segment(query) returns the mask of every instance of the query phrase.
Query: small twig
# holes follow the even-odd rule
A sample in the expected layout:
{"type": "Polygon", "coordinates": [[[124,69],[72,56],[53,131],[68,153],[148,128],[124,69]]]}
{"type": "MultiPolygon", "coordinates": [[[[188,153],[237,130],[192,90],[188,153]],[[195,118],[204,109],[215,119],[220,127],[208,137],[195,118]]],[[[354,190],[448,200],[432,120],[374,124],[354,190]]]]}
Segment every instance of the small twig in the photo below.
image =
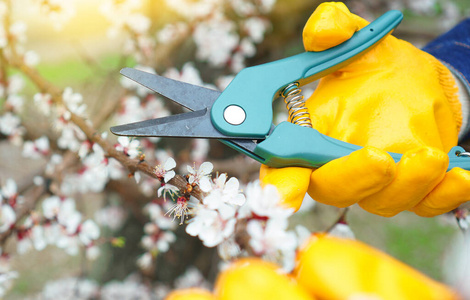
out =
{"type": "Polygon", "coordinates": [[[349,210],[349,207],[343,208],[339,216],[334,223],[325,230],[325,232],[329,232],[334,228],[336,224],[340,223],[344,223],[347,224],[346,221],[346,216],[349,210]]]}

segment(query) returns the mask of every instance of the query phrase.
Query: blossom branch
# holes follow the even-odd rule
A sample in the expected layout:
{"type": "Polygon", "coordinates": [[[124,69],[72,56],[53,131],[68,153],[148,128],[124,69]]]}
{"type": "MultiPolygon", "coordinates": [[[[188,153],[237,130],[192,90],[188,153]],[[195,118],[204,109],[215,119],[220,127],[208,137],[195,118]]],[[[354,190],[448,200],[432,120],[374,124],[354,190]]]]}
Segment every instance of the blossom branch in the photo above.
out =
{"type": "Polygon", "coordinates": [[[15,231],[20,220],[27,216],[36,206],[39,200],[46,190],[45,185],[35,186],[32,190],[30,194],[26,196],[24,202],[18,206],[15,212],[17,217],[15,224],[11,226],[8,230],[0,234],[0,245],[4,245],[6,241],[15,231]]]}
{"type": "MultiPolygon", "coordinates": [[[[133,174],[137,171],[139,171],[149,176],[160,180],[160,178],[154,174],[155,166],[151,165],[144,160],[140,159],[134,159],[130,158],[123,153],[116,150],[112,144],[101,136],[99,132],[88,121],[72,112],[70,112],[71,114],[70,120],[81,129],[89,140],[97,144],[106,152],[108,156],[116,159],[133,174]]],[[[42,92],[51,95],[53,102],[57,104],[63,104],[62,91],[58,88],[49,82],[34,69],[26,65],[20,57],[14,55],[10,61],[12,66],[18,69],[32,81],[38,88],[42,92]]],[[[204,194],[197,185],[188,190],[188,182],[183,176],[177,175],[168,182],[175,186],[184,194],[190,194],[198,199],[202,199],[204,194]]]]}

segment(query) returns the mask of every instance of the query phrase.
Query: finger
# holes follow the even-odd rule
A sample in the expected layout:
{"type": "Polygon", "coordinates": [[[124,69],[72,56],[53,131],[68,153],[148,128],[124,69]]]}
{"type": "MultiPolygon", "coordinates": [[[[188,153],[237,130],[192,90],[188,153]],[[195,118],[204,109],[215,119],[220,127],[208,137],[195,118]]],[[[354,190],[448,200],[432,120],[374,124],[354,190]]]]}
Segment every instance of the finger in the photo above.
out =
{"type": "Polygon", "coordinates": [[[439,184],[439,185],[411,210],[420,216],[427,217],[431,217],[448,212],[456,208],[464,202],[470,201],[470,172],[459,168],[454,168],[446,173],[444,179],[439,184]]]}
{"type": "Polygon", "coordinates": [[[286,275],[280,274],[277,270],[279,266],[259,259],[249,258],[239,260],[222,273],[218,278],[214,289],[217,299],[229,300],[261,299],[288,299],[303,300],[312,299],[306,291],[296,282],[286,275]]]}
{"type": "Polygon", "coordinates": [[[408,151],[402,157],[400,161],[397,165],[397,171],[394,179],[387,187],[357,203],[365,210],[375,214],[387,217],[391,217],[404,210],[407,210],[413,207],[429,194],[444,177],[448,164],[448,156],[442,151],[435,148],[427,147],[423,147],[408,151]]]}
{"type": "Polygon", "coordinates": [[[389,154],[383,151],[373,147],[365,147],[346,156],[332,161],[326,164],[312,173],[308,193],[316,201],[339,207],[347,207],[379,191],[392,181],[395,174],[395,163],[389,154]]]}
{"type": "Polygon", "coordinates": [[[262,184],[265,185],[270,184],[276,186],[277,189],[281,197],[281,203],[288,208],[293,208],[296,212],[300,207],[307,191],[309,184],[310,176],[314,169],[298,167],[274,168],[262,165],[260,172],[260,179],[262,184]]]}
{"type": "Polygon", "coordinates": [[[349,12],[348,8],[342,2],[330,2],[320,4],[307,21],[303,31],[303,37],[304,47],[306,51],[323,51],[339,44],[347,40],[358,30],[368,24],[368,22],[349,12]]]}
{"type": "Polygon", "coordinates": [[[317,235],[312,237],[300,251],[297,257],[297,263],[294,274],[300,284],[318,299],[373,299],[458,299],[454,291],[424,275],[390,256],[356,240],[339,238],[321,235],[317,235]],[[359,295],[369,295],[363,298],[359,295]]]}

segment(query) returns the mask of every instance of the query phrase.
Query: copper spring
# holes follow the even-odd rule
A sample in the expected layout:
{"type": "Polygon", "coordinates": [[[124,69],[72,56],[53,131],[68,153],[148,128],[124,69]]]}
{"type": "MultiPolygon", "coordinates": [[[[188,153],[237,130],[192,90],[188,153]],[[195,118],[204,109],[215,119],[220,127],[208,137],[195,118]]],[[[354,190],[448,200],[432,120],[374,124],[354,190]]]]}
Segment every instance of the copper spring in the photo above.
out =
{"type": "Polygon", "coordinates": [[[298,82],[293,82],[295,83],[291,83],[282,90],[281,95],[284,99],[289,115],[289,121],[292,123],[300,126],[312,128],[312,126],[309,112],[305,106],[305,102],[304,97],[301,93],[298,82]]]}

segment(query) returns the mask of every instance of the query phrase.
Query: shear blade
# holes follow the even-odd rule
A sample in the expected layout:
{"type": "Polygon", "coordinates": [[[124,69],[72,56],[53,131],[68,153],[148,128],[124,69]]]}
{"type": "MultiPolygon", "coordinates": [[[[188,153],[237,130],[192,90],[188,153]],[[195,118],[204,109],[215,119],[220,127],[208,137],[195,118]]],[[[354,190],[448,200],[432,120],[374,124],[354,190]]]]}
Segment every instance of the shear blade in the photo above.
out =
{"type": "Polygon", "coordinates": [[[193,111],[211,107],[217,98],[220,96],[221,92],[203,87],[194,85],[164,77],[154,74],[131,68],[124,68],[119,72],[126,77],[148,88],[161,95],[166,97],[182,106],[187,108],[193,111]]]}
{"type": "Polygon", "coordinates": [[[232,139],[233,137],[227,136],[222,134],[214,128],[211,122],[210,117],[209,109],[205,108],[205,109],[170,116],[122,125],[109,128],[115,135],[128,136],[155,137],[180,137],[203,138],[232,139]]]}

